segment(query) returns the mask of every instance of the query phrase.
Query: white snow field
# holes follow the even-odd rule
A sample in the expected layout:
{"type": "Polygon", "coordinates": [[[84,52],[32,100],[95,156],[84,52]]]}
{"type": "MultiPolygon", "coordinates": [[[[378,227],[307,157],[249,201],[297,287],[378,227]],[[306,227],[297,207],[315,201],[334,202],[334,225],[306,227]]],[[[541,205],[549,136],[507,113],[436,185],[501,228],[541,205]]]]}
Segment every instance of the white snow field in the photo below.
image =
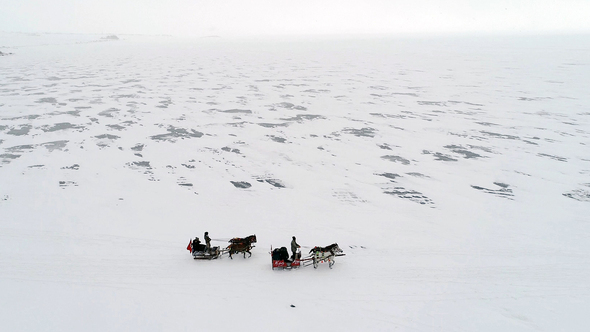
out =
{"type": "Polygon", "coordinates": [[[172,37],[69,35],[0,33],[0,60],[0,331],[587,331],[590,325],[590,47],[590,36],[290,39],[278,40],[181,39],[172,37]],[[345,254],[330,270],[328,265],[281,271],[271,270],[270,246],[288,246],[294,234],[306,255],[311,247],[338,243],[345,254]],[[212,261],[193,260],[186,247],[190,239],[209,231],[214,245],[225,246],[230,238],[256,234],[258,240],[250,258],[224,256],[212,261]]]}

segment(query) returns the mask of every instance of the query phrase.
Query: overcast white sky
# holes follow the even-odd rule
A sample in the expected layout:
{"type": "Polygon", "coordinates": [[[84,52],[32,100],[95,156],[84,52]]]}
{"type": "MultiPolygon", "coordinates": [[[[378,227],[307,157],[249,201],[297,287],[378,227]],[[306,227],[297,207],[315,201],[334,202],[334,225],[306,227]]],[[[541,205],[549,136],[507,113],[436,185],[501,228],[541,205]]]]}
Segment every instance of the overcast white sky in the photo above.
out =
{"type": "Polygon", "coordinates": [[[0,0],[0,31],[24,32],[113,33],[191,35],[198,36],[217,35],[336,34],[393,33],[480,33],[509,32],[516,33],[545,32],[590,32],[590,0],[357,0],[123,0],[0,0]]]}

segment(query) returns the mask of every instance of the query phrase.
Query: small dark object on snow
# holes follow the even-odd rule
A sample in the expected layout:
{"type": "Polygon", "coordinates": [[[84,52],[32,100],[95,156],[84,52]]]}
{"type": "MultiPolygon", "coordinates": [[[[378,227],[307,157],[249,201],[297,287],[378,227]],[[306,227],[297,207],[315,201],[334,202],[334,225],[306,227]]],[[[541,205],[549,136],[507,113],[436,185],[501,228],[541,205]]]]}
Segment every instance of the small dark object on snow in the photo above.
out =
{"type": "Polygon", "coordinates": [[[291,304],[290,307],[295,308],[295,305],[291,304]]]}

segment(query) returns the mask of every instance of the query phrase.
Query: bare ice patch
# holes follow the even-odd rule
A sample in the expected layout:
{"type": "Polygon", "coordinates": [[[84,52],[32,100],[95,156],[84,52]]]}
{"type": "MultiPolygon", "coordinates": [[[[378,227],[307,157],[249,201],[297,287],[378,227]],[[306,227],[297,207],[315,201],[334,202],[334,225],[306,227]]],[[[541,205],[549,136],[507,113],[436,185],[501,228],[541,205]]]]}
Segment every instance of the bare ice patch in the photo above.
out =
{"type": "Polygon", "coordinates": [[[168,133],[156,135],[149,137],[153,140],[160,141],[174,141],[178,138],[184,139],[185,138],[199,138],[205,135],[201,132],[197,131],[193,129],[178,128],[170,125],[167,129],[168,133]]]}
{"type": "Polygon", "coordinates": [[[269,138],[274,141],[280,143],[286,143],[287,140],[284,138],[272,135],[268,135],[269,138]]]}
{"type": "Polygon", "coordinates": [[[7,164],[16,159],[21,157],[22,156],[18,154],[14,154],[6,153],[4,154],[0,154],[0,159],[2,163],[3,164],[7,164]]]}
{"type": "Polygon", "coordinates": [[[400,156],[392,155],[386,155],[381,157],[383,159],[398,163],[400,163],[404,165],[409,165],[411,161],[400,156]]]}
{"type": "Polygon", "coordinates": [[[446,145],[448,146],[443,146],[446,148],[457,154],[461,154],[466,159],[479,158],[483,157],[482,156],[476,153],[470,151],[466,148],[462,146],[452,145],[446,145]]]}
{"type": "Polygon", "coordinates": [[[46,125],[41,127],[41,129],[45,132],[52,132],[70,129],[78,129],[81,131],[85,129],[86,129],[86,127],[78,125],[74,125],[68,122],[63,122],[65,123],[57,123],[52,126],[46,125]]]}
{"type": "Polygon", "coordinates": [[[111,108],[104,111],[98,113],[98,115],[106,117],[114,117],[113,113],[114,114],[120,112],[120,109],[115,108],[111,108]]]}
{"type": "Polygon", "coordinates": [[[32,128],[32,126],[27,124],[25,125],[21,125],[18,127],[11,127],[11,128],[6,134],[10,135],[19,136],[27,135],[32,128]]]}
{"type": "Polygon", "coordinates": [[[61,150],[66,147],[66,146],[69,141],[67,140],[62,140],[58,141],[55,141],[43,143],[40,145],[43,146],[48,150],[51,152],[55,150],[61,150]]]}
{"type": "Polygon", "coordinates": [[[439,152],[435,152],[435,153],[432,152],[427,150],[423,150],[422,154],[426,154],[428,155],[432,154],[435,158],[435,160],[442,161],[458,161],[458,160],[449,155],[443,154],[439,152]]]}

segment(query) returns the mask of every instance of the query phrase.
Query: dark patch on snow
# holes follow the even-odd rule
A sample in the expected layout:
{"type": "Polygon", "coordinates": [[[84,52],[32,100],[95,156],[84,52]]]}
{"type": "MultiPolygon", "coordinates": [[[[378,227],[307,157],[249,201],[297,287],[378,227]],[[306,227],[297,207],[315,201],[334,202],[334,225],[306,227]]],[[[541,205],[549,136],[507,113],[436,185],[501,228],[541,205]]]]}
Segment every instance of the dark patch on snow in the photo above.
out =
{"type": "Polygon", "coordinates": [[[563,196],[571,198],[579,201],[586,202],[590,202],[590,191],[589,191],[582,189],[578,189],[574,190],[570,191],[572,192],[564,193],[563,196]]]}
{"type": "Polygon", "coordinates": [[[320,115],[306,114],[299,114],[294,117],[288,118],[283,118],[280,120],[291,121],[301,122],[305,120],[325,119],[325,117],[320,115]]]}
{"type": "Polygon", "coordinates": [[[106,117],[114,117],[113,114],[116,113],[120,112],[120,109],[115,108],[111,108],[104,111],[98,113],[98,115],[106,117]]]}
{"type": "Polygon", "coordinates": [[[54,98],[50,97],[51,98],[42,98],[36,101],[38,103],[47,103],[56,104],[57,102],[58,101],[54,98]]]}
{"type": "Polygon", "coordinates": [[[491,189],[473,185],[470,186],[473,188],[482,191],[486,193],[495,195],[496,196],[511,199],[514,195],[508,184],[506,184],[499,182],[495,182],[493,183],[497,186],[501,188],[499,189],[491,189]]]}
{"type": "Polygon", "coordinates": [[[11,128],[6,134],[10,135],[19,136],[27,135],[32,128],[32,126],[27,124],[28,125],[22,125],[18,128],[11,128]]]}
{"type": "Polygon", "coordinates": [[[177,138],[199,138],[203,136],[203,133],[197,131],[193,129],[188,130],[188,129],[173,127],[175,126],[169,126],[167,129],[168,133],[164,134],[156,135],[149,137],[153,140],[166,140],[173,141],[177,138]]]}
{"type": "Polygon", "coordinates": [[[317,89],[319,90],[313,89],[308,89],[301,92],[317,94],[320,93],[329,93],[330,91],[331,90],[323,89],[317,89]]]}
{"type": "Polygon", "coordinates": [[[145,146],[144,144],[139,143],[137,144],[133,147],[132,146],[131,150],[141,152],[145,146]]]}
{"type": "Polygon", "coordinates": [[[115,140],[120,138],[119,136],[115,135],[105,134],[101,134],[103,135],[99,135],[95,136],[95,138],[102,139],[115,140]]]}
{"type": "Polygon", "coordinates": [[[389,160],[389,161],[402,163],[404,165],[409,165],[410,163],[410,161],[409,160],[399,156],[391,155],[386,155],[381,157],[382,159],[389,160]]]}
{"type": "Polygon", "coordinates": [[[67,166],[60,168],[63,169],[78,170],[79,170],[79,166],[80,168],[79,164],[74,164],[71,166],[67,166]]]}
{"type": "Polygon", "coordinates": [[[448,145],[443,147],[451,150],[452,152],[463,155],[465,159],[479,158],[483,157],[482,156],[476,153],[474,153],[461,146],[453,145],[448,145]]]}
{"type": "Polygon", "coordinates": [[[32,145],[17,145],[19,146],[15,146],[7,148],[4,150],[11,152],[25,152],[25,150],[33,150],[35,147],[32,145]]]}
{"type": "Polygon", "coordinates": [[[126,163],[128,164],[126,165],[133,169],[137,170],[138,169],[151,169],[150,162],[148,161],[136,161],[132,162],[126,163]]]}
{"type": "Polygon", "coordinates": [[[251,184],[247,182],[241,181],[240,182],[236,181],[229,181],[237,188],[239,188],[246,189],[251,187],[251,184]]]}
{"type": "Polygon", "coordinates": [[[350,134],[354,135],[358,137],[374,137],[375,135],[375,128],[366,127],[364,128],[359,129],[351,128],[344,128],[342,131],[343,133],[350,134]]]}
{"type": "Polygon", "coordinates": [[[67,140],[59,140],[61,141],[57,141],[42,143],[41,146],[43,146],[49,150],[50,152],[57,149],[58,150],[62,150],[66,146],[69,141],[67,140]]]}
{"type": "Polygon", "coordinates": [[[408,172],[410,173],[406,173],[406,174],[411,176],[425,178],[426,178],[430,177],[421,173],[415,172],[408,172]]]}
{"type": "Polygon", "coordinates": [[[388,144],[384,143],[385,144],[378,145],[379,148],[387,150],[392,150],[390,146],[388,144]]]}
{"type": "Polygon", "coordinates": [[[51,127],[47,125],[40,128],[45,132],[53,132],[62,130],[73,129],[80,129],[82,130],[86,128],[84,126],[74,125],[68,122],[63,122],[65,123],[57,123],[52,126],[51,127]]]}
{"type": "Polygon", "coordinates": [[[567,162],[567,158],[551,155],[543,153],[539,153],[538,156],[551,158],[551,159],[563,162],[567,162]]]}
{"type": "Polygon", "coordinates": [[[259,125],[266,128],[286,127],[290,124],[288,123],[281,123],[277,124],[269,123],[258,123],[258,125],[259,125]]]}
{"type": "Polygon", "coordinates": [[[356,193],[348,191],[349,190],[334,190],[333,192],[333,196],[339,199],[340,201],[353,204],[356,203],[363,203],[367,202],[367,201],[360,198],[356,193]]]}
{"type": "Polygon", "coordinates": [[[385,177],[391,180],[395,180],[398,177],[400,177],[400,175],[395,173],[384,173],[380,174],[377,174],[377,175],[385,177]]]}
{"type": "Polygon", "coordinates": [[[257,179],[257,181],[262,183],[265,182],[275,187],[280,188],[285,188],[285,186],[280,180],[276,179],[266,178],[267,179],[261,178],[257,179]]]}
{"type": "Polygon", "coordinates": [[[228,152],[237,153],[235,154],[240,154],[240,150],[238,149],[234,149],[226,146],[226,147],[221,148],[221,150],[228,152]]]}
{"type": "Polygon", "coordinates": [[[282,102],[280,103],[272,105],[278,107],[279,107],[291,110],[292,109],[305,111],[308,109],[305,107],[292,104],[294,103],[286,102],[282,102]]]}
{"type": "Polygon", "coordinates": [[[22,156],[20,155],[14,154],[10,154],[4,153],[6,154],[1,154],[0,157],[1,158],[3,159],[3,163],[11,163],[9,162],[20,157],[22,156]]]}
{"type": "Polygon", "coordinates": [[[112,129],[121,131],[121,130],[125,129],[125,127],[117,124],[110,124],[106,126],[112,129]]]}
{"type": "Polygon", "coordinates": [[[385,195],[386,194],[397,196],[401,198],[410,200],[417,203],[425,205],[431,205],[435,203],[432,200],[418,191],[406,189],[402,187],[393,187],[395,188],[384,191],[385,195]]]}
{"type": "Polygon", "coordinates": [[[189,189],[193,187],[193,184],[186,181],[186,178],[182,177],[181,176],[178,180],[177,184],[180,186],[189,188],[189,189]]]}
{"type": "Polygon", "coordinates": [[[475,122],[475,123],[483,126],[487,126],[489,127],[494,126],[498,126],[497,124],[486,122],[475,122]]]}
{"type": "Polygon", "coordinates": [[[78,186],[78,184],[76,182],[72,181],[59,181],[59,185],[61,188],[65,188],[71,186],[78,186]]]}
{"type": "Polygon", "coordinates": [[[267,136],[272,140],[279,143],[286,143],[286,139],[284,138],[271,135],[267,136]]]}
{"type": "Polygon", "coordinates": [[[227,110],[224,110],[220,112],[227,113],[233,113],[248,114],[252,114],[252,112],[251,110],[241,109],[231,109],[227,110]]]}
{"type": "Polygon", "coordinates": [[[439,152],[433,153],[432,152],[427,150],[423,150],[422,154],[432,154],[435,158],[435,160],[442,161],[457,161],[457,159],[455,159],[448,155],[443,154],[439,152]]]}
{"type": "Polygon", "coordinates": [[[428,101],[418,101],[416,102],[420,105],[435,106],[446,106],[446,102],[428,101]]]}
{"type": "Polygon", "coordinates": [[[492,132],[484,131],[479,131],[483,134],[487,136],[504,139],[520,140],[520,137],[511,135],[501,134],[492,132]]]}
{"type": "Polygon", "coordinates": [[[173,104],[170,98],[168,98],[159,102],[160,105],[159,105],[155,107],[162,108],[168,108],[169,105],[173,104]]]}

